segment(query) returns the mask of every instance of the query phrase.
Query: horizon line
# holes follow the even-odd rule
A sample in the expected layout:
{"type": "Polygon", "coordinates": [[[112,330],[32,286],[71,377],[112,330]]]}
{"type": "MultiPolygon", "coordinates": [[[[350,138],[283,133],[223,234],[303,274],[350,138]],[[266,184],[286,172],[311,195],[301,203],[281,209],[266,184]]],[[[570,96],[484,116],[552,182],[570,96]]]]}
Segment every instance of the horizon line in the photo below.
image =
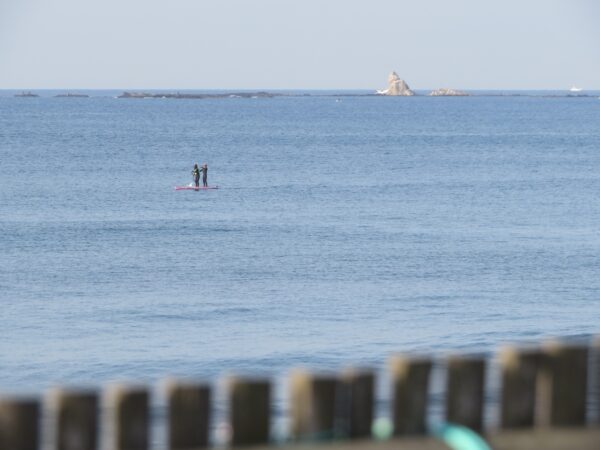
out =
{"type": "MultiPolygon", "coordinates": [[[[126,88],[118,87],[41,87],[37,88],[31,87],[0,87],[0,91],[48,91],[67,90],[90,91],[145,91],[143,90],[156,91],[164,90],[173,91],[252,91],[256,92],[263,91],[376,91],[376,89],[368,88],[267,88],[217,88],[213,87],[209,88],[189,87],[130,87],[126,88]]],[[[571,89],[562,87],[560,88],[451,88],[454,89],[468,91],[568,91],[571,89]]],[[[428,91],[440,89],[440,87],[435,88],[410,88],[415,91],[428,91]]],[[[592,91],[600,91],[600,87],[596,88],[580,88],[579,92],[592,91]]]]}

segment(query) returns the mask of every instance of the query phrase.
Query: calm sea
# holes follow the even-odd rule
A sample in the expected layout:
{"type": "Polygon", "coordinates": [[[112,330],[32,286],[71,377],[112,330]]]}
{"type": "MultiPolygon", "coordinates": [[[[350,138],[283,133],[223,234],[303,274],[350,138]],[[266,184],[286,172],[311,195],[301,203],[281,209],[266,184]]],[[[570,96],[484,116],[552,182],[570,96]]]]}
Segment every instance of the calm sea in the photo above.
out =
{"type": "Polygon", "coordinates": [[[584,336],[600,332],[600,99],[531,97],[405,98],[305,96],[266,99],[130,100],[112,98],[119,92],[89,92],[92,98],[52,98],[48,91],[39,98],[14,98],[5,90],[0,96],[0,390],[37,392],[56,384],[100,384],[117,378],[155,382],[167,375],[216,379],[227,373],[267,374],[281,380],[293,366],[335,369],[354,364],[381,367],[391,352],[492,352],[501,342],[537,340],[547,336],[584,336]],[[173,186],[191,183],[192,165],[207,162],[210,182],[220,189],[206,192],[175,191],[173,186]]]}

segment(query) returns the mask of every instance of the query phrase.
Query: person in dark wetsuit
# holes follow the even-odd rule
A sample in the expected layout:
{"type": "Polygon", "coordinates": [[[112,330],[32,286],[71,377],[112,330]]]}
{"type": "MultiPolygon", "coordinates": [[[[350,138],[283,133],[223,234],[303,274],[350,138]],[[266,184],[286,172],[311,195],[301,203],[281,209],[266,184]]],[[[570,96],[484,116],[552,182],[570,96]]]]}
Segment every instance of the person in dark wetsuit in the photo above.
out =
{"type": "Polygon", "coordinates": [[[200,171],[197,162],[194,166],[192,173],[196,189],[197,188],[199,188],[200,171]]]}
{"type": "Polygon", "coordinates": [[[202,167],[201,168],[203,184],[204,187],[208,187],[207,180],[207,174],[208,168],[206,163],[203,163],[202,167]]]}

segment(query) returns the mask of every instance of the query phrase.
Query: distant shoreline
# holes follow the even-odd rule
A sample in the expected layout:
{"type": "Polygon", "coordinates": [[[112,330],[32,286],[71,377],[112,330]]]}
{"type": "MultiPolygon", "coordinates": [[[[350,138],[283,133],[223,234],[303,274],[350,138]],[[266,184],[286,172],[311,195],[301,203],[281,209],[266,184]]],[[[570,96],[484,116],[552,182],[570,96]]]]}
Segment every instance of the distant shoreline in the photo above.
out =
{"type": "MultiPolygon", "coordinates": [[[[260,99],[280,97],[331,97],[335,98],[354,97],[390,97],[373,92],[347,91],[322,91],[317,90],[309,91],[282,91],[278,90],[272,91],[221,91],[217,90],[211,91],[174,91],[144,90],[142,91],[123,91],[119,94],[110,96],[120,99],[225,99],[229,98],[260,99]]],[[[546,90],[516,90],[512,91],[492,90],[475,90],[466,92],[466,97],[527,97],[536,98],[595,98],[600,95],[600,91],[587,91],[583,93],[577,93],[546,90]]],[[[20,90],[2,89],[0,92],[13,94],[9,96],[20,98],[82,98],[105,97],[101,95],[62,93],[62,90],[44,89],[27,91],[28,95],[19,94],[20,90]],[[48,95],[41,95],[42,92],[48,92],[48,95]]],[[[429,95],[418,89],[417,97],[465,97],[453,95],[429,95]]],[[[118,92],[115,90],[104,90],[82,89],[77,92],[118,92]]]]}

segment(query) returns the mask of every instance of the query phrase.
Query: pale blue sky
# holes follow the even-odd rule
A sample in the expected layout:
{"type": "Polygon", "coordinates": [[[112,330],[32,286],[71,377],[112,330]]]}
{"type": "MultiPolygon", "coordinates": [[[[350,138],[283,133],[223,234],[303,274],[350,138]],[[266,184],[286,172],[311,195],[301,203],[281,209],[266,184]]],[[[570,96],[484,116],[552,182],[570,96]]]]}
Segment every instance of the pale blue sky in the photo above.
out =
{"type": "Polygon", "coordinates": [[[447,0],[394,1],[389,0],[0,0],[0,88],[27,89],[49,88],[266,89],[373,89],[385,87],[388,72],[395,69],[413,88],[518,89],[567,89],[573,85],[588,89],[600,89],[600,1],[590,0],[447,0]]]}

